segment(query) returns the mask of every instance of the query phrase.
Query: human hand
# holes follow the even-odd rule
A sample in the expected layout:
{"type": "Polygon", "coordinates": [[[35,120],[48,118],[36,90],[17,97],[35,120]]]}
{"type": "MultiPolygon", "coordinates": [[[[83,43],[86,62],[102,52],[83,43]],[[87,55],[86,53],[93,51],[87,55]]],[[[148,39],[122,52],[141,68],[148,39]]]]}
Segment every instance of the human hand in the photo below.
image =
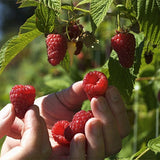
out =
{"type": "Polygon", "coordinates": [[[120,151],[121,147],[122,139],[129,134],[130,128],[128,119],[124,103],[118,91],[115,87],[109,87],[106,92],[105,97],[93,98],[91,101],[91,108],[95,118],[91,118],[86,124],[85,129],[85,136],[82,134],[78,134],[72,139],[71,143],[70,148],[57,144],[52,137],[51,133],[52,125],[59,120],[66,120],[71,121],[72,117],[77,111],[81,109],[81,105],[83,101],[87,99],[87,97],[83,90],[82,85],[82,81],[79,82],[75,83],[69,88],[57,93],[38,98],[35,103],[40,107],[40,112],[46,122],[50,137],[51,145],[52,143],[53,154],[52,158],[56,160],[68,160],[66,159],[73,160],[100,160],[111,155],[120,151]],[[87,143],[87,155],[85,149],[86,143],[87,143]]]}
{"type": "Polygon", "coordinates": [[[26,160],[30,159],[34,160],[36,159],[43,160],[48,159],[52,152],[47,130],[44,120],[40,117],[39,112],[39,110],[37,106],[31,106],[29,110],[26,113],[23,121],[15,117],[15,113],[12,105],[8,104],[7,106],[3,108],[0,112],[0,138],[1,138],[5,135],[9,135],[12,137],[6,137],[6,139],[2,147],[0,160],[26,160]]]}

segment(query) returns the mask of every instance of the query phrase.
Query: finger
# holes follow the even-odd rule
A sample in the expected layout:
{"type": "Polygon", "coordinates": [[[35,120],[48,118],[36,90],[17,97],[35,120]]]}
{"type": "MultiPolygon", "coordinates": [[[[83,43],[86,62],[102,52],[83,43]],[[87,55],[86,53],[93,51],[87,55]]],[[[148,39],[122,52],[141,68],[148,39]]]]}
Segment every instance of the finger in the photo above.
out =
{"type": "Polygon", "coordinates": [[[87,141],[87,160],[104,160],[105,156],[105,148],[104,144],[103,135],[102,123],[96,118],[92,118],[88,120],[85,126],[85,133],[87,141]]]}
{"type": "Polygon", "coordinates": [[[0,139],[5,135],[7,134],[10,129],[11,126],[15,118],[15,114],[14,109],[12,104],[9,104],[5,106],[0,112],[0,139]]]}
{"type": "Polygon", "coordinates": [[[81,81],[74,83],[72,86],[62,91],[57,93],[57,96],[58,98],[61,102],[63,104],[69,109],[74,110],[80,107],[81,107],[82,102],[87,99],[87,97],[82,87],[82,83],[84,82],[81,81]]]}
{"type": "MultiPolygon", "coordinates": [[[[51,147],[49,142],[49,138],[47,132],[47,128],[46,128],[42,119],[39,114],[39,111],[37,106],[32,106],[26,113],[24,119],[24,131],[22,135],[21,145],[24,150],[27,150],[28,154],[32,153],[34,154],[35,152],[38,153],[36,158],[38,158],[40,156],[44,156],[43,158],[47,158],[45,156],[50,156],[51,152],[51,147]]],[[[40,157],[41,158],[42,160],[42,157],[40,157]]]]}
{"type": "Polygon", "coordinates": [[[104,97],[101,97],[97,98],[92,98],[91,103],[91,107],[95,118],[99,119],[101,122],[103,126],[103,133],[104,137],[105,151],[106,155],[111,155],[116,153],[120,151],[121,147],[121,139],[117,128],[116,123],[111,111],[110,110],[109,106],[106,101],[104,97]]]}
{"type": "Polygon", "coordinates": [[[121,97],[119,92],[118,91],[115,87],[109,87],[107,91],[106,90],[106,95],[105,95],[108,102],[111,110],[114,116],[115,117],[119,132],[122,138],[128,135],[130,131],[130,126],[126,110],[125,105],[121,97]]]}
{"type": "Polygon", "coordinates": [[[71,142],[70,149],[70,156],[69,160],[85,160],[85,154],[86,156],[85,149],[85,136],[83,134],[79,133],[77,134],[73,137],[73,138],[71,142]]]}

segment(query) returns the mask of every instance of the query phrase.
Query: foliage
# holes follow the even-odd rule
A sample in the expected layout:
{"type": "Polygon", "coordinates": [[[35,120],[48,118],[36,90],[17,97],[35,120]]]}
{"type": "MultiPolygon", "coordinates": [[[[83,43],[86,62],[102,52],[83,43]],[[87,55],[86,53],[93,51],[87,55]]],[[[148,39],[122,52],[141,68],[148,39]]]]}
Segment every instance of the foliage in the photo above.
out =
{"type": "MultiPolygon", "coordinates": [[[[68,87],[74,82],[82,79],[84,74],[90,70],[100,70],[106,74],[109,80],[109,85],[115,85],[119,90],[129,108],[135,111],[133,97],[138,93],[141,97],[141,112],[137,116],[141,119],[140,124],[144,130],[149,126],[142,125],[147,119],[151,124],[154,120],[150,117],[156,116],[155,112],[158,105],[156,97],[159,88],[159,75],[160,57],[159,53],[160,43],[160,23],[159,19],[160,11],[160,0],[83,0],[79,2],[77,1],[49,0],[16,0],[20,8],[33,7],[35,12],[32,16],[28,18],[24,24],[19,29],[18,34],[10,38],[0,49],[0,67],[1,79],[10,84],[7,88],[3,88],[3,97],[0,98],[4,101],[3,105],[7,102],[8,96],[7,94],[13,82],[11,80],[14,76],[12,72],[19,73],[14,81],[18,83],[33,83],[39,90],[36,96],[40,96],[54,91],[58,91],[68,87]],[[74,56],[74,59],[67,50],[64,60],[58,66],[50,68],[52,67],[48,64],[45,53],[46,52],[45,43],[45,36],[56,31],[61,31],[59,26],[67,26],[70,21],[79,20],[84,26],[85,31],[89,31],[93,35],[94,41],[91,47],[85,46],[83,48],[83,57],[74,56]],[[133,33],[136,39],[136,47],[134,63],[132,67],[128,69],[122,67],[119,63],[117,55],[114,51],[110,52],[110,39],[115,33],[113,32],[120,27],[126,29],[133,33]],[[151,64],[145,64],[144,53],[152,49],[154,56],[151,64]],[[18,63],[18,68],[11,67],[16,58],[24,63],[18,63]],[[140,86],[140,90],[136,91],[135,88],[135,82],[140,86]],[[24,60],[20,57],[20,53],[24,56],[24,60]],[[8,76],[6,72],[2,73],[6,69],[8,73],[8,76]],[[27,73],[28,77],[21,73],[27,73]],[[149,118],[147,113],[152,114],[149,118]],[[5,76],[9,77],[6,81],[5,76]],[[32,48],[40,48],[36,50],[32,48]],[[71,63],[72,59],[73,58],[73,64],[71,63]]],[[[134,154],[129,150],[127,157],[123,157],[127,149],[131,148],[132,143],[134,143],[133,134],[129,144],[127,138],[125,145],[129,147],[125,149],[115,157],[121,159],[137,159],[141,158],[148,153],[152,153],[155,157],[159,154],[160,138],[158,137],[154,139],[151,133],[155,128],[152,127],[145,132],[140,132],[140,137],[137,141],[139,142],[138,151],[134,154]]],[[[83,104],[84,109],[88,109],[89,103],[88,101],[83,104]]]]}

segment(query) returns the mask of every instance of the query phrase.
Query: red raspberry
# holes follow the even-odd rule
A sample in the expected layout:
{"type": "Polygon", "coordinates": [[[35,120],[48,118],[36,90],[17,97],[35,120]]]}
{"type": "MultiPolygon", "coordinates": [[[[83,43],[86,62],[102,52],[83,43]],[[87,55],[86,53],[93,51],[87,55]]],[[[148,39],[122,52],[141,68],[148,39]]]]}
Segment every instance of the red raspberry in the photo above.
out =
{"type": "Polygon", "coordinates": [[[135,39],[133,34],[125,32],[118,32],[117,30],[117,34],[113,37],[112,36],[111,42],[112,48],[117,52],[119,59],[120,64],[124,67],[126,68],[130,68],[133,64],[134,61],[135,47],[136,44],[135,39]]]}
{"type": "Polygon", "coordinates": [[[81,41],[77,41],[76,44],[76,50],[74,54],[77,55],[80,53],[83,47],[83,42],[81,41]]]}
{"type": "Polygon", "coordinates": [[[69,126],[65,129],[64,133],[65,137],[68,141],[71,141],[74,135],[78,133],[83,133],[84,135],[85,131],[84,130],[86,122],[91,118],[93,117],[92,111],[86,111],[82,110],[78,112],[73,116],[72,122],[70,122],[69,126]]]}
{"type": "Polygon", "coordinates": [[[77,22],[71,22],[69,25],[68,29],[68,33],[71,40],[74,39],[75,39],[80,36],[83,30],[83,26],[80,24],[75,23],[77,22]]]}
{"type": "Polygon", "coordinates": [[[61,62],[59,61],[62,61],[65,56],[67,48],[67,42],[66,38],[62,35],[58,34],[49,34],[46,39],[47,50],[48,54],[48,59],[49,63],[53,65],[54,66],[55,66],[61,62]]]}
{"type": "Polygon", "coordinates": [[[33,105],[35,98],[36,94],[34,93],[36,92],[34,87],[29,85],[16,85],[11,89],[10,94],[10,100],[14,107],[17,118],[18,116],[20,119],[24,118],[24,116],[26,112],[31,105],[33,105]]]}
{"type": "Polygon", "coordinates": [[[69,122],[65,120],[60,120],[62,121],[57,121],[52,128],[52,135],[55,141],[60,144],[64,145],[68,145],[70,142],[65,139],[64,134],[64,130],[68,127],[69,123],[69,122]]]}
{"type": "Polygon", "coordinates": [[[92,71],[94,72],[90,72],[86,74],[83,80],[83,88],[87,95],[90,101],[93,97],[104,96],[105,93],[108,86],[108,80],[104,73],[97,71],[92,71]]]}
{"type": "Polygon", "coordinates": [[[145,60],[146,64],[150,64],[151,63],[153,59],[153,54],[155,54],[151,51],[147,52],[147,50],[144,55],[145,60]]]}

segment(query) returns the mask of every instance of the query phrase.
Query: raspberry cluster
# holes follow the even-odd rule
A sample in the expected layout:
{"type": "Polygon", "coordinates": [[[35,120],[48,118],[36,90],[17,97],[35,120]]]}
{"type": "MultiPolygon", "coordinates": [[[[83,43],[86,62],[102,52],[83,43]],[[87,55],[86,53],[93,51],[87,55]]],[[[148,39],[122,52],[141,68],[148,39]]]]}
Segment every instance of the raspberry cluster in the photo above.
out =
{"type": "Polygon", "coordinates": [[[77,22],[70,22],[69,25],[65,26],[62,32],[63,33],[55,33],[47,35],[46,42],[48,58],[49,63],[54,66],[58,65],[64,58],[68,47],[68,43],[66,42],[70,42],[75,43],[75,46],[76,48],[74,52],[75,55],[78,55],[81,51],[83,47],[83,43],[80,37],[83,31],[83,26],[77,22]]]}
{"type": "Polygon", "coordinates": [[[92,111],[86,111],[82,110],[78,112],[73,116],[73,118],[71,122],[69,122],[65,120],[58,121],[53,125],[52,130],[52,135],[55,141],[60,144],[63,145],[69,145],[70,143],[70,142],[76,133],[81,133],[85,134],[85,125],[88,120],[93,117],[92,111]]]}
{"type": "MultiPolygon", "coordinates": [[[[52,135],[55,141],[60,144],[65,145],[69,145],[71,141],[75,134],[80,133],[86,134],[85,133],[85,125],[88,120],[93,117],[94,117],[92,112],[91,110],[87,111],[81,110],[74,115],[71,122],[69,122],[65,120],[58,121],[53,125],[52,130],[52,135]]],[[[104,96],[108,86],[108,82],[107,78],[104,74],[104,73],[98,71],[94,71],[86,74],[83,80],[83,89],[87,95],[89,100],[91,100],[93,97],[104,96]]]]}

